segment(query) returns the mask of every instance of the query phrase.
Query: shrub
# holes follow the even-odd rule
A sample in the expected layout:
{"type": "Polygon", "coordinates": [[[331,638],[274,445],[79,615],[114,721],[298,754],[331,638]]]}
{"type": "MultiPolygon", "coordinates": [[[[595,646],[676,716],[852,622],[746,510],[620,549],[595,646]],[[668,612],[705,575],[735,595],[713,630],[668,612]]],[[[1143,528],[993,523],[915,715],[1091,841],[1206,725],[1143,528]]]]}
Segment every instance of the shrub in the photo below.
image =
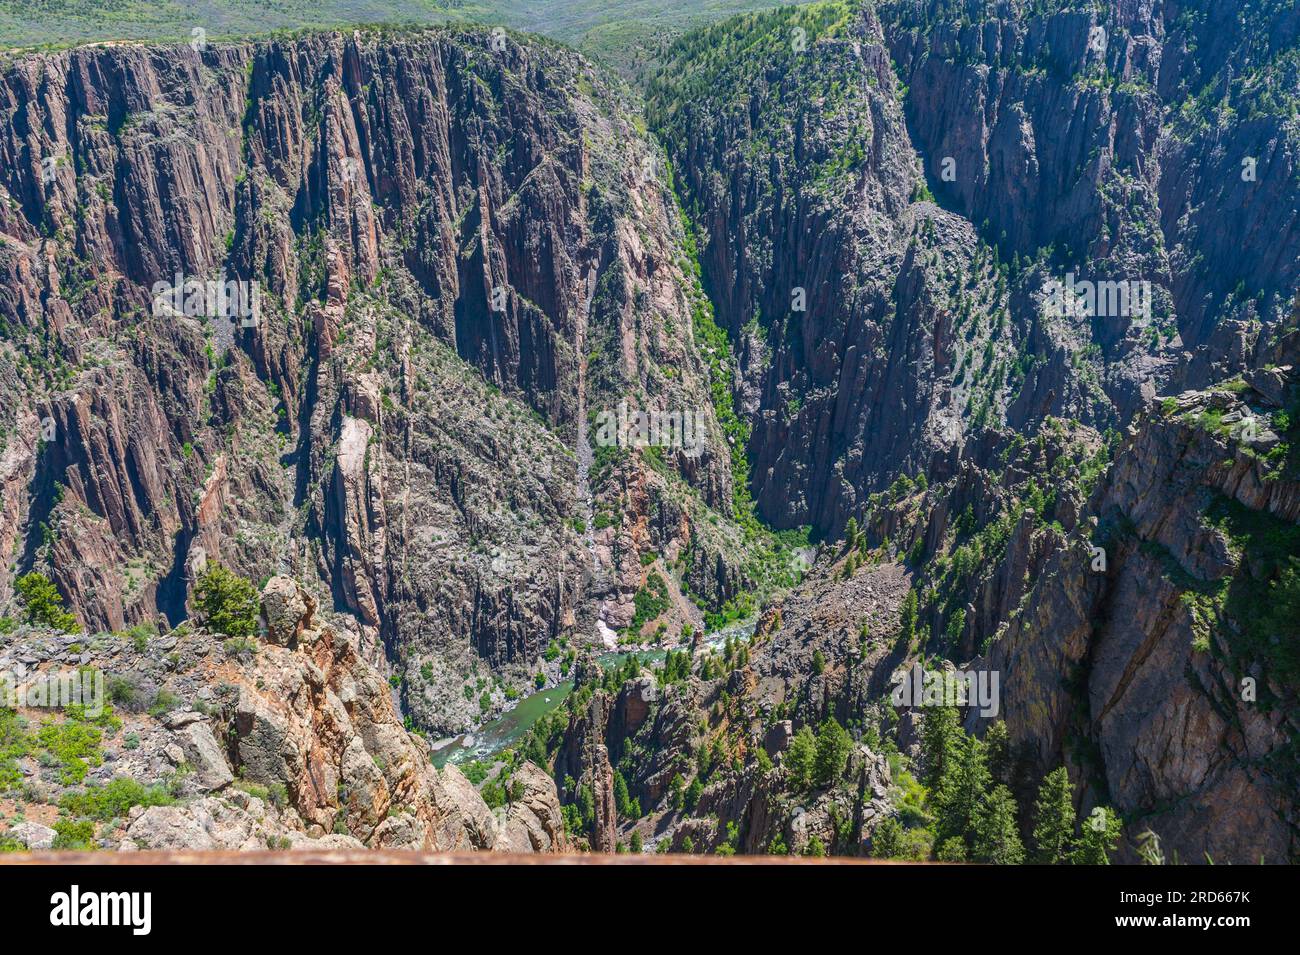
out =
{"type": "Polygon", "coordinates": [[[136,780],[128,778],[116,778],[105,786],[88,786],[84,792],[65,795],[60,801],[60,806],[74,815],[104,820],[125,816],[132,807],[139,805],[147,806],[168,805],[175,801],[162,786],[146,787],[136,780]]]}
{"type": "Polygon", "coordinates": [[[95,825],[93,821],[87,820],[74,821],[61,819],[53,825],[56,834],[51,847],[56,850],[67,850],[86,851],[94,848],[95,825]]]}
{"type": "Polygon", "coordinates": [[[31,572],[15,580],[15,588],[25,607],[29,623],[66,632],[79,632],[79,627],[75,616],[64,609],[63,599],[54,584],[42,574],[37,572],[31,572]]]}
{"type": "Polygon", "coordinates": [[[237,658],[244,662],[248,662],[256,655],[258,647],[255,641],[246,637],[232,637],[224,642],[223,649],[228,656],[237,658]]]}
{"type": "Polygon", "coordinates": [[[214,564],[199,580],[194,589],[195,601],[207,627],[211,630],[235,638],[250,638],[258,632],[259,605],[257,591],[252,583],[229,571],[219,564],[214,564]]]}

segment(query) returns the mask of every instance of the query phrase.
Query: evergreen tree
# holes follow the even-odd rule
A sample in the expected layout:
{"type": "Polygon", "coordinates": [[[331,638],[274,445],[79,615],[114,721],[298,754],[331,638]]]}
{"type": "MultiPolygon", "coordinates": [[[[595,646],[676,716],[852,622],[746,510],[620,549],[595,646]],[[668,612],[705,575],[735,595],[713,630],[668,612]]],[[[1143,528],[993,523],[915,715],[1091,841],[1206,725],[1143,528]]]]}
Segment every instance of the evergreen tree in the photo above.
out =
{"type": "Polygon", "coordinates": [[[671,805],[675,811],[680,811],[684,808],[686,784],[684,779],[680,773],[676,773],[669,784],[671,805]]]}
{"type": "Polygon", "coordinates": [[[985,734],[984,741],[986,746],[990,773],[995,783],[1012,786],[1012,765],[1009,736],[1005,722],[1000,719],[991,725],[985,734]]]}
{"type": "Polygon", "coordinates": [[[900,631],[897,645],[905,647],[910,651],[915,641],[919,610],[919,603],[915,589],[909,589],[900,613],[900,631]]]}
{"type": "Polygon", "coordinates": [[[924,771],[923,782],[933,792],[940,792],[945,775],[955,767],[959,754],[959,749],[964,732],[958,724],[957,711],[952,707],[929,708],[925,715],[922,728],[922,760],[924,771]]]}
{"type": "Polygon", "coordinates": [[[1018,832],[1015,802],[1008,787],[997,785],[985,798],[977,815],[973,836],[972,855],[978,861],[996,864],[1021,864],[1024,860],[1024,851],[1018,832]]]}
{"type": "Polygon", "coordinates": [[[619,816],[623,818],[630,818],[630,799],[628,787],[624,776],[619,770],[615,769],[613,786],[616,809],[619,816]]]}
{"type": "Polygon", "coordinates": [[[936,852],[936,860],[946,862],[964,862],[968,859],[966,843],[959,837],[951,837],[942,842],[936,852]]]}
{"type": "Polygon", "coordinates": [[[814,763],[814,775],[817,786],[829,786],[838,781],[844,772],[852,745],[852,741],[847,731],[832,717],[828,717],[822,724],[817,735],[814,763]]]}
{"type": "Polygon", "coordinates": [[[1108,807],[1094,807],[1092,814],[1080,825],[1080,834],[1076,841],[1070,857],[1071,863],[1077,865],[1109,865],[1109,853],[1115,850],[1121,831],[1121,823],[1117,815],[1108,807]]]}
{"type": "Polygon", "coordinates": [[[850,517],[846,525],[845,532],[845,536],[847,547],[851,549],[856,546],[858,539],[858,532],[859,534],[858,524],[855,517],[850,517]]]}
{"type": "Polygon", "coordinates": [[[218,564],[213,564],[197,582],[194,590],[195,602],[203,616],[205,625],[214,632],[237,638],[247,638],[256,634],[258,629],[259,605],[258,593],[253,584],[218,564]]]}
{"type": "Polygon", "coordinates": [[[813,776],[816,757],[816,741],[810,728],[805,725],[794,737],[786,751],[783,762],[789,773],[792,787],[797,791],[804,791],[810,786],[813,776]]]}
{"type": "Polygon", "coordinates": [[[1035,802],[1035,822],[1033,837],[1037,852],[1035,861],[1046,864],[1062,864],[1068,861],[1075,828],[1075,813],[1072,798],[1072,789],[1066,768],[1061,767],[1049,773],[1044,779],[1035,802]]]}
{"type": "Polygon", "coordinates": [[[871,841],[871,853],[874,858],[895,858],[902,855],[903,829],[897,818],[889,817],[879,823],[872,834],[871,841]]]}
{"type": "Polygon", "coordinates": [[[643,852],[643,841],[640,832],[634,830],[630,839],[630,851],[635,854],[639,854],[643,852]]]}
{"type": "Polygon", "coordinates": [[[79,630],[76,617],[65,610],[62,597],[54,583],[41,573],[34,571],[15,579],[15,589],[23,604],[30,624],[71,633],[79,630]]]}
{"type": "Polygon", "coordinates": [[[940,778],[937,801],[939,810],[939,832],[942,838],[972,838],[983,805],[992,783],[987,763],[986,747],[978,738],[962,734],[958,739],[957,757],[951,768],[940,778]]]}
{"type": "Polygon", "coordinates": [[[701,779],[697,776],[692,780],[691,784],[687,787],[684,798],[684,806],[687,812],[693,812],[702,796],[703,786],[701,779]]]}

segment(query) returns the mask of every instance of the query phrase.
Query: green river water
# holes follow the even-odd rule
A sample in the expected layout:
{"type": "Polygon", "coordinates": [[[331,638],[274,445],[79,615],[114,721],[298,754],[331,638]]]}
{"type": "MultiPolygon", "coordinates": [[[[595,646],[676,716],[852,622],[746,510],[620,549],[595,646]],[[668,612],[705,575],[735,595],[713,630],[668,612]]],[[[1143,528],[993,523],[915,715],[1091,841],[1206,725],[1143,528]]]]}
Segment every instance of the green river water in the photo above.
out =
{"type": "MultiPolygon", "coordinates": [[[[449,762],[460,764],[475,760],[487,759],[516,743],[543,717],[562,704],[572,690],[571,681],[526,696],[500,716],[485,724],[476,731],[434,743],[433,763],[440,768],[449,762]]],[[[663,649],[607,652],[597,658],[602,667],[609,669],[619,666],[634,654],[646,665],[661,663],[667,654],[663,649]]],[[[708,636],[707,645],[712,648],[721,647],[728,636],[746,636],[753,631],[753,622],[724,629],[708,636]]]]}

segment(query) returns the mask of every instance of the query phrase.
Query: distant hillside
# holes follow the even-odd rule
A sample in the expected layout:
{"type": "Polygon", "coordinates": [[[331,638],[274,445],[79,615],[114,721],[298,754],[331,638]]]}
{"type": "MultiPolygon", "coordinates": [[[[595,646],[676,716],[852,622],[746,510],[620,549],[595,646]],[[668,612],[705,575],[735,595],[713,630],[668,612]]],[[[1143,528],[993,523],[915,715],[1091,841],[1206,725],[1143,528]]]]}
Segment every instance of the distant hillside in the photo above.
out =
{"type": "Polygon", "coordinates": [[[780,6],[779,0],[629,0],[620,4],[601,0],[149,0],[5,0],[0,5],[0,47],[62,46],[109,40],[189,41],[200,28],[210,40],[251,37],[277,31],[382,23],[433,24],[453,20],[500,25],[547,35],[575,45],[632,77],[653,61],[665,43],[691,28],[741,12],[780,6]]]}

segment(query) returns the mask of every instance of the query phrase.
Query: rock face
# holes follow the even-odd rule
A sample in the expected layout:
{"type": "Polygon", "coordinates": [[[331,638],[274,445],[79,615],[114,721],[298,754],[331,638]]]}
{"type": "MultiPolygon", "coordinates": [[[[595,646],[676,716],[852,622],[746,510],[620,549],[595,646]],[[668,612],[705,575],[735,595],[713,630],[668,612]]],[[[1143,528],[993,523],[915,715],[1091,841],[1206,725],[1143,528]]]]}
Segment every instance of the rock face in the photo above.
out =
{"type": "MultiPolygon", "coordinates": [[[[567,846],[556,789],[544,772],[526,765],[518,771],[517,797],[495,815],[456,767],[433,768],[427,743],[404,728],[385,679],[360,656],[357,636],[315,618],[309,595],[293,580],[282,577],[269,580],[262,594],[269,635],[297,634],[292,648],[277,640],[250,646],[192,629],[134,644],[110,637],[76,658],[82,666],[102,670],[119,713],[65,717],[85,720],[97,743],[83,786],[72,780],[53,758],[45,771],[33,763],[28,789],[48,795],[47,803],[98,791],[113,780],[132,781],[168,794],[162,805],[151,799],[132,807],[119,829],[104,825],[95,840],[108,849],[404,848],[437,851],[563,851],[567,846]]],[[[66,654],[51,651],[65,639],[24,630],[4,658],[27,659],[28,681],[57,671],[66,654]]],[[[2,834],[32,848],[48,848],[40,825],[31,821],[2,834]]]]}
{"type": "MultiPolygon", "coordinates": [[[[1232,10],[1115,3],[1102,15],[1010,2],[958,13],[941,4],[899,0],[836,17],[825,11],[787,12],[723,24],[676,46],[649,96],[653,124],[667,144],[701,228],[704,278],[738,344],[743,378],[736,389],[751,426],[752,482],[761,513],[779,527],[807,524],[835,535],[900,475],[946,480],[971,449],[990,446],[980,431],[1001,425],[1032,435],[1049,416],[1080,421],[1101,431],[1128,421],[1155,394],[1206,386],[1263,363],[1261,354],[1286,324],[1300,278],[1300,201],[1293,184],[1300,149],[1284,110],[1273,109],[1234,76],[1231,63],[1255,36],[1296,37],[1297,17],[1268,5],[1245,27],[1232,10]],[[1068,284],[1094,297],[1072,312],[1052,302],[1051,283],[1068,284]],[[1192,92],[1220,83],[1226,92],[1217,110],[1191,106],[1192,92]]],[[[1261,68],[1262,85],[1291,96],[1275,64],[1261,68]]]]}
{"type": "MultiPolygon", "coordinates": [[[[1092,539],[1106,551],[1106,565],[1099,573],[1088,540],[1075,539],[1052,554],[1020,612],[1010,617],[1004,635],[993,644],[987,664],[1005,675],[1006,721],[1014,741],[1026,744],[1039,765],[1073,763],[1090,788],[1089,801],[1108,799],[1121,810],[1134,837],[1149,828],[1184,860],[1289,861],[1296,855],[1295,766],[1285,757],[1300,727],[1290,643],[1294,628],[1275,608],[1289,605],[1289,571],[1300,543],[1300,488],[1293,472],[1252,452],[1253,439],[1241,437],[1241,420],[1255,418],[1269,404],[1267,394],[1248,391],[1189,392],[1153,407],[1132,429],[1088,508],[1100,521],[1092,539]]],[[[1283,379],[1290,390],[1298,381],[1287,367],[1283,379]]]]}
{"type": "MultiPolygon", "coordinates": [[[[585,708],[574,711],[554,763],[557,782],[572,780],[575,787],[588,793],[592,809],[592,817],[588,842],[593,852],[614,852],[617,835],[617,809],[615,804],[613,771],[605,738],[611,710],[611,702],[605,690],[596,688],[600,670],[593,660],[587,659],[575,680],[575,693],[589,692],[590,696],[585,708]]],[[[588,797],[578,796],[580,802],[588,797]]]]}
{"type": "MultiPolygon", "coordinates": [[[[190,582],[206,563],[218,561],[255,580],[287,571],[306,583],[314,601],[351,612],[362,624],[361,653],[403,675],[402,704],[419,724],[439,733],[463,730],[485,715],[461,692],[480,663],[513,684],[530,679],[539,652],[574,627],[585,641],[604,605],[628,606],[642,581],[637,551],[604,552],[587,538],[596,494],[618,511],[625,488],[592,480],[588,423],[625,400],[636,410],[698,415],[698,447],[665,449],[666,479],[705,510],[732,500],[730,454],[708,398],[710,370],[692,332],[681,224],[659,160],[615,88],[576,54],[547,43],[435,30],[314,35],[290,41],[166,48],[119,45],[19,57],[0,72],[0,298],[3,441],[0,451],[0,540],[20,558],[0,570],[0,601],[10,599],[15,572],[42,569],[88,629],[117,629],[163,615],[174,625],[186,616],[190,582]],[[228,299],[200,296],[186,282],[231,282],[228,299]]],[[[733,596],[709,566],[701,590],[710,601],[733,596]]],[[[693,521],[670,527],[674,549],[693,543],[693,521]]],[[[638,483],[639,457],[620,471],[638,483]]]]}
{"type": "MultiPolygon", "coordinates": [[[[721,319],[740,340],[743,407],[751,423],[754,495],[764,516],[780,528],[807,524],[834,532],[897,474],[943,469],[978,407],[994,422],[1011,398],[1002,381],[971,374],[1012,360],[1022,333],[996,317],[1011,307],[991,255],[969,223],[918,197],[920,161],[911,145],[879,23],[866,10],[841,34],[818,35],[819,22],[757,20],[745,36],[785,34],[796,27],[808,34],[808,48],[797,52],[788,44],[763,44],[761,53],[672,62],[651,92],[652,117],[668,144],[704,231],[703,269],[721,319]]],[[[729,24],[704,34],[725,46],[729,24]]]]}
{"type": "MultiPolygon", "coordinates": [[[[1300,153],[1282,114],[1262,106],[1240,75],[1246,50],[1259,35],[1286,49],[1300,37],[1296,10],[1251,3],[1247,24],[1235,9],[1200,3],[1181,6],[1111,3],[1096,11],[1036,11],[962,23],[924,3],[901,0],[882,6],[890,51],[908,88],[907,120],[942,199],[1001,239],[1003,255],[1028,254],[1057,242],[1068,246],[1080,267],[1142,276],[1167,289],[1180,340],[1151,357],[1173,367],[1159,375],[1171,390],[1224,378],[1222,362],[1236,357],[1227,342],[1254,319],[1273,321],[1294,295],[1300,245],[1294,177],[1300,153]],[[1209,84],[1222,92],[1209,123],[1183,104],[1209,84]],[[957,173],[947,181],[939,174],[946,157],[957,173]]],[[[1139,386],[1150,374],[1150,362],[1134,361],[1135,343],[1125,342],[1122,322],[1098,322],[1097,338],[1114,370],[1106,390],[1129,413],[1141,407],[1139,386]]],[[[1272,65],[1262,68],[1263,86],[1272,83],[1272,65]]]]}

